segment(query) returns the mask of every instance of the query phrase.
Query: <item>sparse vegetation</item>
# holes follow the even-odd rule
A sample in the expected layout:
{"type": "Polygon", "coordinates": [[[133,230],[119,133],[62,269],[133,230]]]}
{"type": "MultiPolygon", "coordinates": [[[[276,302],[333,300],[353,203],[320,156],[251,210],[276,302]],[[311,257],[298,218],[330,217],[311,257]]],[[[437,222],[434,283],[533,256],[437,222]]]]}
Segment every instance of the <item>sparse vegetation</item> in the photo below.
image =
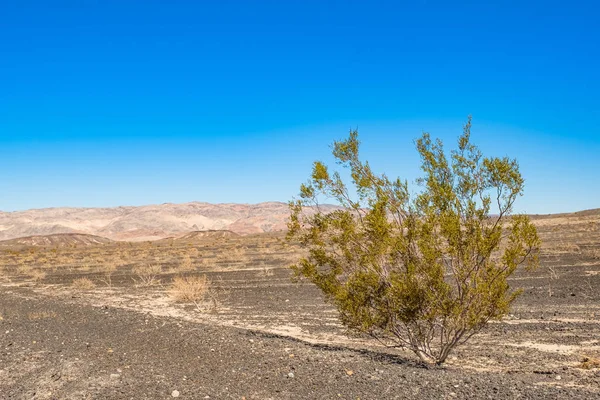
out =
{"type": "MultiPolygon", "coordinates": [[[[115,373],[115,356],[119,356],[127,378],[143,382],[148,368],[162,369],[168,356],[174,366],[225,361],[240,373],[268,370],[272,387],[279,390],[282,380],[303,379],[307,370],[324,386],[334,378],[338,385],[349,388],[344,394],[370,398],[366,391],[384,393],[389,397],[408,397],[414,388],[422,390],[416,397],[450,397],[447,388],[456,394],[455,398],[522,397],[553,397],[594,398],[598,392],[598,311],[600,268],[592,256],[600,247],[600,232],[581,231],[587,224],[569,224],[550,218],[533,218],[543,242],[541,268],[528,274],[518,270],[509,280],[510,285],[528,288],[505,320],[487,326],[485,334],[474,337],[447,362],[452,365],[443,372],[416,367],[412,362],[389,362],[389,356],[407,357],[407,353],[364,344],[363,337],[344,338],[335,308],[325,304],[312,285],[293,285],[285,267],[306,253],[294,242],[284,242],[284,232],[217,239],[209,237],[187,242],[170,239],[159,243],[125,242],[77,247],[31,246],[0,247],[0,263],[3,282],[10,282],[0,297],[2,335],[14,349],[24,347],[45,357],[28,358],[26,365],[37,361],[39,374],[22,371],[24,352],[8,350],[4,356],[5,370],[18,387],[35,387],[38,377],[65,371],[58,361],[67,358],[95,365],[97,375],[115,373]],[[177,302],[171,292],[175,276],[202,277],[211,282],[202,300],[177,302]],[[150,264],[161,266],[156,277],[163,283],[139,287],[136,272],[150,264]],[[74,278],[87,278],[98,286],[79,296],[71,286],[74,278]],[[319,346],[307,346],[292,339],[313,340],[335,346],[335,351],[319,346]],[[41,285],[28,274],[16,273],[20,265],[24,272],[39,271],[46,273],[41,285]],[[186,272],[180,268],[190,260],[195,269],[186,272]],[[548,282],[552,284],[553,297],[547,297],[548,282]],[[294,367],[295,378],[288,378],[289,367],[294,367]],[[554,380],[556,373],[562,374],[562,381],[554,380]],[[555,346],[562,351],[548,351],[555,346]]],[[[81,392],[67,384],[68,392],[52,392],[56,396],[67,399],[81,392]]],[[[189,372],[186,368],[172,372],[176,383],[189,372]]],[[[247,394],[247,380],[241,379],[239,398],[247,394]]],[[[585,218],[599,226],[599,213],[585,218]]],[[[1,382],[2,389],[11,388],[9,378],[1,382]]],[[[142,394],[141,384],[129,397],[142,394]]],[[[309,387],[299,398],[311,398],[309,387]]],[[[184,397],[193,393],[179,386],[184,397]]],[[[343,392],[336,387],[331,397],[343,392]]],[[[81,378],[85,388],[89,381],[81,378]]]]}
{"type": "Polygon", "coordinates": [[[179,270],[184,271],[190,271],[194,269],[193,261],[190,255],[188,254],[183,257],[179,265],[179,270]]]}
{"type": "Polygon", "coordinates": [[[47,275],[45,272],[38,269],[33,269],[29,274],[29,275],[35,282],[39,282],[43,280],[46,276],[47,275]]]}
{"type": "Polygon", "coordinates": [[[96,286],[94,282],[88,278],[83,277],[81,278],[77,278],[73,280],[72,285],[73,288],[79,290],[90,290],[95,288],[96,286]]]}
{"type": "Polygon", "coordinates": [[[274,275],[274,270],[265,266],[262,266],[259,275],[263,277],[270,277],[274,275]]]}
{"type": "Polygon", "coordinates": [[[137,286],[141,286],[145,287],[152,286],[159,284],[160,280],[159,276],[163,270],[159,264],[145,264],[134,267],[132,272],[137,276],[133,278],[137,286]]]}
{"type": "Polygon", "coordinates": [[[30,275],[33,270],[33,268],[31,265],[22,263],[24,264],[19,264],[16,271],[18,275],[30,275]]]}
{"type": "Polygon", "coordinates": [[[186,302],[198,304],[206,299],[210,286],[210,282],[205,274],[199,276],[195,275],[193,276],[177,276],[174,278],[171,286],[169,292],[174,299],[179,302],[186,302]]]}
{"type": "Polygon", "coordinates": [[[588,370],[592,369],[596,369],[600,368],[600,358],[584,357],[583,358],[580,364],[579,363],[579,368],[588,370]]]}
{"type": "Polygon", "coordinates": [[[470,140],[471,118],[448,159],[440,140],[433,141],[426,132],[416,142],[424,175],[418,180],[421,192],[411,192],[406,181],[375,174],[368,163],[360,160],[358,133],[352,130],[348,139],[334,143],[333,154],[339,164],[349,169],[353,186],[347,186],[339,172],[331,173],[322,162],[315,162],[309,183],[301,186],[300,200],[291,203],[290,239],[298,241],[310,253],[292,267],[296,274],[312,281],[337,308],[342,323],[352,330],[367,334],[387,345],[410,349],[425,363],[443,364],[456,346],[464,343],[492,320],[500,320],[507,312],[520,291],[511,289],[507,280],[523,262],[531,269],[537,266],[540,241],[535,227],[526,215],[512,215],[513,203],[522,194],[524,182],[516,161],[506,158],[486,158],[470,140]],[[321,210],[321,198],[334,199],[343,208],[331,211],[321,210]],[[316,207],[309,212],[303,212],[306,206],[316,207]]]}

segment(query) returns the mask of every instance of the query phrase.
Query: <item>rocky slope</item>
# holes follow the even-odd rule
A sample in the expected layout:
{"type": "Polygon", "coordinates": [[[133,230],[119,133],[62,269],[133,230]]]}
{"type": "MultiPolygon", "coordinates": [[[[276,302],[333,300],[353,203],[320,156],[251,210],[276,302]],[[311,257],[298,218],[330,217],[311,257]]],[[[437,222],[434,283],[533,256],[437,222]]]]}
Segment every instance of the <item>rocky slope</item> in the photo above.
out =
{"type": "Polygon", "coordinates": [[[4,240],[22,237],[63,233],[77,233],[97,235],[115,240],[153,240],[182,235],[191,231],[220,230],[229,230],[239,234],[246,234],[276,231],[285,229],[289,211],[286,203],[272,202],[256,204],[213,204],[198,202],[181,204],[165,204],[134,207],[96,208],[60,208],[38,209],[14,212],[0,212],[0,240],[4,240]]]}
{"type": "MultiPolygon", "coordinates": [[[[280,202],[268,202],[256,204],[214,204],[198,202],[179,204],[167,204],[133,207],[95,208],[59,208],[37,209],[14,212],[0,212],[0,240],[5,240],[24,237],[70,233],[95,235],[115,240],[137,241],[176,238],[194,231],[226,230],[241,235],[285,230],[289,212],[288,205],[280,202]]],[[[535,215],[531,217],[541,231],[563,228],[567,226],[584,224],[592,231],[597,230],[600,219],[600,209],[594,209],[569,214],[535,215]]],[[[334,205],[324,207],[334,209],[334,205]]]]}
{"type": "Polygon", "coordinates": [[[67,233],[65,234],[59,234],[43,235],[23,237],[0,241],[0,246],[49,246],[62,247],[85,246],[105,244],[113,242],[111,239],[93,235],[72,233],[67,233]]]}

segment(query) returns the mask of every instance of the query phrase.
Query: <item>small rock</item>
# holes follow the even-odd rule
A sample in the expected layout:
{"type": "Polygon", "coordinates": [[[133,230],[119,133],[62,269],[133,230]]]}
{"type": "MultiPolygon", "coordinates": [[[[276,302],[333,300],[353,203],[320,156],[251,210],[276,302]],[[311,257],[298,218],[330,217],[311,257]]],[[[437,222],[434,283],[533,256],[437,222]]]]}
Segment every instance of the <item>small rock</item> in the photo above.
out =
{"type": "Polygon", "coordinates": [[[171,396],[175,398],[180,396],[180,392],[177,390],[173,390],[171,394],[171,396]]]}
{"type": "Polygon", "coordinates": [[[288,378],[294,378],[295,376],[293,372],[291,372],[287,374],[288,378]]]}
{"type": "Polygon", "coordinates": [[[110,379],[118,379],[120,378],[120,374],[110,374],[110,379]]]}
{"type": "Polygon", "coordinates": [[[554,378],[557,380],[561,380],[563,378],[559,375],[558,375],[554,378]]]}
{"type": "Polygon", "coordinates": [[[456,397],[458,395],[456,393],[452,392],[450,392],[450,396],[452,397],[456,397]]]}

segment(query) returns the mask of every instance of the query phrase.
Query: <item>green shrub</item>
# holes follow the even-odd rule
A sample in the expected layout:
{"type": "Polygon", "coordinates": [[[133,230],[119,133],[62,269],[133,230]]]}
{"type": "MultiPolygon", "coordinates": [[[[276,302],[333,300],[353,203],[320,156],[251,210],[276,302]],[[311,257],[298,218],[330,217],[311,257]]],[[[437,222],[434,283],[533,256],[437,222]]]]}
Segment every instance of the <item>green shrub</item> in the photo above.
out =
{"type": "Polygon", "coordinates": [[[318,286],[339,312],[341,322],[350,329],[368,334],[387,345],[408,348],[425,362],[442,364],[452,349],[482,329],[489,320],[502,318],[520,291],[509,288],[507,279],[523,262],[530,268],[537,267],[540,242],[535,228],[526,215],[512,215],[513,203],[522,194],[524,182],[515,159],[483,157],[479,149],[470,142],[470,116],[456,148],[447,158],[440,140],[433,141],[426,132],[415,143],[421,158],[423,175],[417,182],[422,190],[411,192],[406,181],[373,173],[368,163],[360,161],[358,133],[353,130],[345,141],[334,142],[333,153],[339,164],[349,169],[352,182],[349,188],[338,172],[331,173],[323,163],[315,161],[310,182],[301,186],[300,199],[290,202],[289,240],[297,241],[308,250],[307,255],[292,267],[297,275],[308,279],[318,286]],[[333,199],[340,207],[333,210],[318,206],[322,198],[333,199]]]}

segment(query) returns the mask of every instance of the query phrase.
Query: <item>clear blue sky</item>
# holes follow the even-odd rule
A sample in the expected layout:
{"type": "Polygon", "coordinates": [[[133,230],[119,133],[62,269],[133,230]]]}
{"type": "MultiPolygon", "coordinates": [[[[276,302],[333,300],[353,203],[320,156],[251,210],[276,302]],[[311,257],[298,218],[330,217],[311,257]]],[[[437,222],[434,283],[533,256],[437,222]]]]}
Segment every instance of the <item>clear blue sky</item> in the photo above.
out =
{"type": "Polygon", "coordinates": [[[344,137],[349,129],[358,126],[365,156],[377,170],[413,180],[418,172],[418,160],[412,141],[424,130],[452,145],[468,113],[474,116],[473,140],[489,155],[517,157],[526,181],[526,192],[517,205],[518,212],[549,213],[600,207],[600,8],[595,1],[261,1],[28,1],[0,1],[0,211],[60,206],[110,206],[192,201],[235,202],[288,201],[308,177],[313,159],[329,160],[330,142],[344,137]]]}

